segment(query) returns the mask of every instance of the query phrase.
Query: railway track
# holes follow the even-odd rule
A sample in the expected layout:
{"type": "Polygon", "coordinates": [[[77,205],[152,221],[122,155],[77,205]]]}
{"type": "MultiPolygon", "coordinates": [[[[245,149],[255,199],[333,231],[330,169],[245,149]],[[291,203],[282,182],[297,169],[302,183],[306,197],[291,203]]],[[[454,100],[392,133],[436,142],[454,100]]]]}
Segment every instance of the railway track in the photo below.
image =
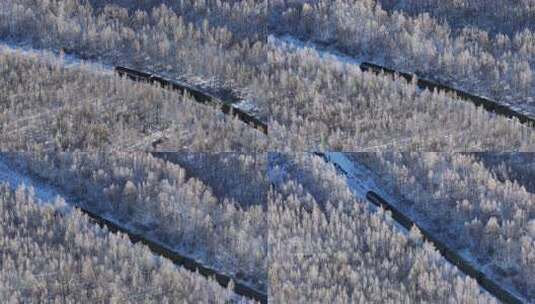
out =
{"type": "MultiPolygon", "coordinates": [[[[487,97],[480,96],[426,79],[417,74],[404,72],[386,67],[378,64],[362,61],[358,58],[345,51],[340,49],[333,45],[334,42],[322,42],[314,41],[312,48],[318,51],[318,53],[324,53],[329,54],[335,57],[346,57],[338,60],[348,62],[353,65],[358,65],[361,70],[377,74],[396,75],[409,82],[416,80],[416,85],[422,89],[427,89],[431,91],[436,90],[455,95],[464,100],[470,102],[479,107],[483,107],[486,111],[494,113],[511,119],[516,118],[523,124],[531,128],[535,128],[535,116],[525,114],[518,110],[514,109],[509,106],[487,97]]],[[[274,34],[275,39],[279,40],[286,44],[292,45],[297,48],[302,48],[300,44],[307,45],[308,41],[295,38],[291,34],[281,33],[274,34]],[[298,45],[284,37],[287,35],[293,40],[299,41],[298,45]]]]}
{"type": "Polygon", "coordinates": [[[434,82],[430,80],[420,78],[416,75],[395,70],[376,64],[367,62],[363,62],[360,66],[361,70],[372,72],[378,74],[398,75],[409,82],[415,77],[417,86],[423,89],[442,91],[446,93],[454,94],[465,100],[472,102],[474,105],[482,107],[486,110],[511,119],[516,118],[523,124],[529,125],[531,127],[535,127],[535,118],[529,116],[491,99],[479,96],[457,89],[434,82]]]}
{"type": "Polygon", "coordinates": [[[202,91],[188,84],[182,82],[170,80],[156,74],[152,74],[121,66],[116,66],[115,69],[116,73],[132,80],[137,81],[158,84],[162,87],[177,91],[181,93],[187,93],[191,96],[198,102],[202,104],[209,104],[214,105],[220,109],[223,113],[237,118],[254,128],[267,135],[268,133],[268,128],[267,124],[256,117],[208,93],[202,91]]]}
{"type": "Polygon", "coordinates": [[[375,192],[369,191],[366,196],[369,202],[379,207],[382,207],[386,210],[391,211],[393,220],[395,220],[408,230],[410,230],[413,225],[419,228],[425,241],[432,243],[445,259],[459,268],[462,272],[476,280],[482,287],[495,297],[504,303],[523,303],[522,300],[492,280],[475,266],[465,259],[455,251],[449,248],[445,243],[433,236],[434,235],[424,228],[418,225],[408,217],[402,213],[399,209],[385,200],[375,192]]]}
{"type": "MultiPolygon", "coordinates": [[[[457,267],[461,271],[468,276],[476,280],[479,284],[482,287],[497,299],[504,303],[519,304],[524,303],[524,300],[501,286],[481,271],[474,265],[455,251],[447,246],[444,242],[433,236],[431,232],[424,228],[418,225],[410,218],[400,211],[397,207],[386,200],[374,191],[366,191],[366,199],[375,206],[384,208],[392,213],[392,218],[409,231],[414,226],[418,227],[422,234],[424,240],[432,243],[445,259],[457,267]]],[[[340,173],[349,178],[351,173],[346,171],[342,166],[332,161],[325,153],[319,152],[314,152],[314,154],[320,157],[326,162],[333,164],[340,173]]]]}
{"type": "Polygon", "coordinates": [[[120,232],[128,235],[133,244],[140,243],[146,246],[154,253],[164,257],[172,261],[177,265],[185,268],[193,272],[197,272],[202,275],[209,278],[214,278],[222,287],[227,288],[232,279],[234,286],[234,292],[238,295],[257,301],[263,304],[268,302],[267,299],[267,293],[255,289],[228,276],[208,267],[207,267],[192,259],[179,254],[172,250],[158,243],[126,229],[107,219],[93,212],[82,207],[75,207],[90,217],[92,221],[102,227],[106,227],[110,231],[114,233],[120,232]]]}
{"type": "MultiPolygon", "coordinates": [[[[88,216],[90,220],[101,227],[106,227],[110,232],[115,233],[119,232],[128,235],[133,244],[140,243],[146,246],[155,254],[168,259],[176,265],[193,272],[197,272],[203,276],[209,278],[214,278],[222,287],[227,288],[232,279],[234,286],[233,292],[239,295],[254,300],[263,304],[267,302],[267,293],[252,287],[229,275],[222,273],[199,262],[193,259],[180,254],[159,242],[150,239],[132,231],[110,220],[105,218],[83,206],[90,206],[89,202],[83,199],[78,198],[68,193],[64,193],[61,189],[54,186],[48,186],[46,191],[49,196],[61,195],[72,206],[88,216]]],[[[38,185],[49,185],[48,181],[37,176],[31,176],[14,168],[7,166],[1,167],[4,175],[0,174],[0,181],[6,180],[6,177],[15,175],[28,178],[27,180],[15,182],[15,184],[22,183],[42,189],[44,188],[38,185]]],[[[0,154],[0,165],[4,161],[0,154]]]]}

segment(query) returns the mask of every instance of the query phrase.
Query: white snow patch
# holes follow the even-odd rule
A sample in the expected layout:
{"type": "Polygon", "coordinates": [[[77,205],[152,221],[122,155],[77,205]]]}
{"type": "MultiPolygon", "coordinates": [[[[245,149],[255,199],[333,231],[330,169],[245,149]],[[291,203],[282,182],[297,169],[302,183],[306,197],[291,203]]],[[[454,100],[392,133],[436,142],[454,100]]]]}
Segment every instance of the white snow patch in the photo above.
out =
{"type": "Polygon", "coordinates": [[[399,201],[380,188],[380,186],[376,183],[376,177],[375,173],[365,166],[348,158],[344,152],[327,152],[326,155],[330,162],[334,163],[341,167],[347,174],[347,181],[350,188],[354,191],[355,195],[361,199],[366,200],[366,195],[368,191],[374,191],[389,201],[399,201]]]}
{"type": "Polygon", "coordinates": [[[303,50],[310,50],[314,51],[318,54],[320,58],[324,59],[328,59],[338,61],[342,63],[361,66],[360,65],[363,61],[356,57],[346,55],[336,50],[329,47],[324,47],[317,44],[309,41],[305,42],[298,39],[290,35],[286,35],[280,36],[268,35],[268,43],[276,47],[281,49],[290,51],[303,50]]]}
{"type": "Polygon", "coordinates": [[[105,64],[92,61],[86,61],[72,54],[59,54],[59,52],[55,52],[50,50],[36,49],[27,44],[9,42],[5,41],[0,41],[0,53],[14,53],[30,57],[35,57],[46,60],[51,63],[58,63],[67,68],[80,68],[94,72],[110,75],[114,73],[112,66],[105,64]]]}
{"type": "Polygon", "coordinates": [[[13,189],[17,189],[21,187],[32,189],[35,197],[40,204],[44,204],[48,203],[57,205],[57,207],[62,209],[66,207],[65,201],[62,196],[57,190],[50,186],[42,183],[39,183],[26,176],[23,175],[12,168],[8,164],[5,159],[0,156],[0,182],[7,182],[13,189]]]}
{"type": "Polygon", "coordinates": [[[244,111],[248,113],[252,113],[252,112],[256,111],[257,108],[255,104],[250,100],[246,100],[248,99],[244,100],[241,100],[240,102],[233,104],[233,107],[237,108],[244,111]]]}

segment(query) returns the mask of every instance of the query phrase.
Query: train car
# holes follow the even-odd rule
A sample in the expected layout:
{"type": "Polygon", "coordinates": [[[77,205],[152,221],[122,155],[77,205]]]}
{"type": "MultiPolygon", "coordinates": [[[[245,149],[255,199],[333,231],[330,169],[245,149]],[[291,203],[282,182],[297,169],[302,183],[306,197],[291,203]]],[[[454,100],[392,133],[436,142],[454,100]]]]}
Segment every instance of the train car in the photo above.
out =
{"type": "Polygon", "coordinates": [[[381,197],[376,193],[372,191],[368,191],[366,194],[366,198],[375,205],[380,206],[389,206],[388,202],[387,202],[381,197]]]}
{"type": "MultiPolygon", "coordinates": [[[[443,257],[451,263],[459,268],[463,272],[474,279],[479,282],[479,284],[494,295],[504,303],[522,303],[522,300],[517,297],[494,281],[464,258],[456,251],[448,247],[444,242],[433,236],[434,235],[422,227],[418,227],[422,233],[424,240],[433,244],[443,257]]],[[[384,208],[391,211],[395,220],[407,229],[410,230],[414,223],[393,206],[376,193],[372,191],[367,191],[366,198],[373,204],[384,208]]]]}
{"type": "Polygon", "coordinates": [[[120,76],[125,76],[133,80],[140,81],[145,81],[149,82],[152,75],[152,74],[147,73],[121,66],[117,66],[116,65],[115,70],[120,76]]]}

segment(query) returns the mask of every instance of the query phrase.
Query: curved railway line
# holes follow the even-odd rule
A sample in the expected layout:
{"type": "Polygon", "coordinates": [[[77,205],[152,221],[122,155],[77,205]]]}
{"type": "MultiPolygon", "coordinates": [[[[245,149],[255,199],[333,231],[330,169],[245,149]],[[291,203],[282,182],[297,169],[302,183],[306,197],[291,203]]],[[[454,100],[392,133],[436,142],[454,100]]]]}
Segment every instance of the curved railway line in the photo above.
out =
{"type": "Polygon", "coordinates": [[[412,226],[416,226],[421,231],[424,240],[432,243],[445,259],[459,268],[462,272],[476,280],[480,285],[496,298],[505,303],[523,303],[523,301],[501,286],[492,280],[475,266],[464,258],[454,250],[450,248],[443,242],[434,236],[426,229],[418,225],[392,204],[388,202],[376,193],[373,191],[369,191],[366,195],[367,200],[373,204],[392,212],[392,218],[408,230],[410,230],[412,226]]]}
{"type": "Polygon", "coordinates": [[[263,304],[268,302],[267,299],[267,294],[238,281],[230,276],[221,273],[211,268],[205,266],[193,259],[181,255],[161,244],[144,237],[118,225],[115,223],[93,212],[82,207],[75,207],[90,217],[90,219],[100,226],[106,228],[113,233],[121,232],[128,235],[133,244],[140,243],[146,246],[155,254],[171,260],[175,264],[185,268],[193,272],[197,272],[203,276],[209,278],[214,278],[222,287],[227,288],[232,279],[234,286],[234,292],[238,295],[252,299],[263,304]]]}
{"type": "Polygon", "coordinates": [[[523,124],[527,124],[531,127],[535,127],[535,118],[529,116],[496,101],[488,98],[479,96],[457,89],[437,83],[433,81],[421,78],[417,75],[403,72],[392,69],[376,64],[368,62],[363,62],[360,66],[361,70],[371,72],[378,74],[398,75],[410,83],[416,76],[416,84],[419,88],[431,91],[435,90],[457,95],[461,99],[471,102],[478,107],[482,107],[487,111],[492,112],[498,115],[504,116],[511,119],[516,118],[523,124]]]}
{"type": "MultiPolygon", "coordinates": [[[[462,272],[466,275],[476,280],[479,284],[482,287],[492,295],[504,303],[519,304],[524,303],[524,300],[498,284],[474,265],[454,250],[447,246],[446,243],[433,236],[431,232],[417,224],[402,212],[395,205],[390,203],[374,191],[366,191],[366,199],[375,206],[384,208],[386,210],[391,211],[393,219],[409,231],[414,226],[418,227],[422,234],[424,240],[432,243],[435,247],[445,259],[454,265],[462,272]]],[[[337,171],[349,178],[350,173],[346,171],[338,164],[330,160],[325,153],[319,152],[314,152],[314,154],[320,157],[326,162],[334,165],[337,171]]]]}
{"type": "MultiPolygon", "coordinates": [[[[55,186],[50,186],[46,192],[51,196],[59,195],[65,199],[71,207],[79,210],[84,214],[88,216],[90,220],[101,227],[107,228],[110,232],[115,233],[119,232],[127,235],[133,244],[140,243],[148,247],[153,254],[169,259],[176,265],[193,272],[197,272],[201,275],[207,278],[213,278],[220,285],[226,289],[232,279],[234,286],[233,293],[254,300],[263,304],[268,302],[267,292],[259,290],[239,280],[201,263],[193,259],[180,254],[167,246],[142,235],[120,225],[82,206],[87,206],[91,204],[87,201],[65,192],[55,186]]],[[[0,168],[4,171],[0,175],[0,182],[6,179],[7,176],[14,175],[26,177],[29,180],[14,182],[14,185],[22,183],[43,189],[40,185],[49,185],[50,183],[46,180],[37,176],[18,171],[18,169],[8,166],[0,166],[0,168]]],[[[2,157],[0,154],[0,165],[2,164],[2,157]]]]}
{"type": "Polygon", "coordinates": [[[208,93],[202,91],[188,84],[181,82],[167,79],[159,75],[152,74],[121,66],[116,66],[115,69],[116,73],[121,76],[125,76],[133,81],[137,81],[158,84],[162,87],[177,91],[181,93],[187,93],[193,97],[198,102],[202,104],[211,104],[217,106],[223,113],[237,118],[263,133],[267,135],[268,133],[268,128],[267,124],[256,117],[208,93]]]}
{"type": "Polygon", "coordinates": [[[535,129],[535,114],[532,115],[513,108],[509,105],[504,104],[487,97],[480,96],[427,79],[416,73],[410,73],[404,72],[374,63],[360,60],[359,58],[335,46],[333,42],[306,41],[283,32],[272,34],[275,39],[283,42],[297,48],[310,47],[307,43],[312,43],[312,48],[320,53],[326,53],[336,57],[346,57],[338,60],[344,62],[351,61],[350,65],[357,65],[362,71],[376,74],[395,75],[409,82],[415,80],[417,85],[420,89],[432,91],[436,90],[449,94],[453,94],[464,101],[470,102],[476,106],[481,107],[485,110],[510,119],[518,119],[520,123],[535,129]]]}

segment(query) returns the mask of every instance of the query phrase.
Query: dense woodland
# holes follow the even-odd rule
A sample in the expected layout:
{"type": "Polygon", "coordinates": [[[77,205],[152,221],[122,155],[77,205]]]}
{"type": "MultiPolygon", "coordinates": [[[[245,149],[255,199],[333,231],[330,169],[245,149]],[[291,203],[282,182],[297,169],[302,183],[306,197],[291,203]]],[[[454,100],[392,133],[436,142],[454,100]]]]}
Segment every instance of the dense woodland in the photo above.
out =
{"type": "Polygon", "coordinates": [[[269,195],[269,281],[269,296],[273,303],[306,303],[310,302],[337,303],[494,303],[494,299],[480,289],[475,281],[463,275],[443,258],[430,244],[422,242],[421,235],[417,230],[404,231],[394,224],[390,215],[382,210],[371,210],[368,203],[354,198],[343,177],[338,175],[334,167],[325,163],[321,158],[307,154],[278,155],[271,158],[271,177],[275,185],[269,195]]]}
{"type": "Polygon", "coordinates": [[[64,60],[49,53],[23,54],[13,51],[0,49],[0,148],[4,151],[34,151],[149,150],[160,149],[151,145],[156,139],[152,135],[159,132],[165,134],[167,149],[198,151],[224,151],[263,150],[267,145],[267,139],[265,135],[253,129],[237,119],[221,114],[218,109],[196,103],[192,98],[147,84],[142,84],[123,79],[105,70],[93,71],[94,66],[64,67],[64,60]]]}
{"type": "Polygon", "coordinates": [[[535,153],[493,153],[489,152],[487,153],[476,153],[475,155],[485,166],[490,171],[495,175],[498,180],[503,181],[509,180],[510,181],[515,181],[526,189],[529,193],[535,193],[535,153]]]}
{"type": "Polygon", "coordinates": [[[454,29],[461,29],[468,26],[480,28],[492,34],[514,34],[522,31],[527,28],[532,31],[535,29],[535,24],[533,21],[535,17],[535,1],[531,0],[494,0],[492,1],[476,0],[379,0],[378,1],[386,11],[400,10],[413,16],[427,13],[439,20],[444,20],[454,29]]]}
{"type": "MultiPolygon", "coordinates": [[[[163,4],[155,6],[148,10],[130,10],[126,7],[110,4],[96,10],[89,2],[80,0],[46,1],[7,0],[0,5],[0,15],[7,16],[0,19],[0,38],[22,43],[30,42],[33,47],[57,50],[61,49],[88,59],[102,61],[116,65],[125,65],[156,72],[206,87],[216,95],[220,95],[230,90],[248,99],[255,99],[250,96],[247,86],[255,82],[255,77],[265,64],[266,53],[263,43],[252,38],[235,38],[232,32],[226,27],[211,26],[209,20],[201,17],[208,15],[209,10],[193,19],[179,15],[163,4]]],[[[252,0],[249,5],[245,4],[236,6],[244,13],[234,13],[238,25],[250,20],[249,27],[263,19],[259,14],[262,10],[252,0]]],[[[194,15],[198,1],[180,1],[186,6],[176,12],[191,11],[194,15]]],[[[266,106],[258,104],[256,109],[260,116],[267,118],[268,114],[266,106]]],[[[223,12],[222,19],[228,19],[223,12]]],[[[105,1],[92,1],[103,4],[105,1]]]]}
{"type": "Polygon", "coordinates": [[[369,61],[486,97],[535,116],[535,1],[446,0],[134,0],[4,0],[0,2],[0,151],[16,151],[21,153],[0,154],[0,162],[18,174],[57,189],[69,201],[37,201],[31,189],[0,184],[0,303],[54,302],[159,303],[222,303],[247,302],[211,280],[179,268],[140,245],[132,245],[126,237],[100,228],[71,205],[83,207],[255,289],[269,293],[269,303],[496,303],[496,299],[446,260],[431,244],[424,242],[418,227],[406,232],[386,211],[369,204],[337,170],[319,157],[298,151],[390,152],[345,155],[370,169],[372,179],[394,198],[403,212],[475,263],[482,271],[529,301],[535,301],[535,179],[531,154],[463,154],[419,153],[415,151],[535,151],[535,127],[487,111],[452,94],[419,89],[415,81],[360,70],[359,63],[369,61]],[[121,78],[112,71],[118,64],[179,81],[224,101],[242,107],[268,124],[269,137],[212,106],[198,104],[191,96],[154,85],[121,78]]]}
{"type": "Polygon", "coordinates": [[[530,301],[535,300],[535,195],[513,180],[499,178],[473,155],[430,153],[410,153],[374,153],[360,154],[356,153],[351,155],[355,160],[366,164],[381,177],[386,189],[390,189],[400,199],[397,203],[402,209],[415,215],[417,221],[460,250],[466,250],[482,265],[489,265],[484,269],[500,279],[501,284],[511,285],[530,301]]]}
{"type": "MultiPolygon", "coordinates": [[[[400,11],[387,12],[374,0],[355,1],[351,0],[330,1],[326,0],[312,0],[290,1],[274,0],[269,11],[271,24],[275,32],[291,34],[305,40],[312,40],[334,45],[338,48],[361,59],[384,64],[397,69],[414,72],[421,76],[518,106],[534,114],[535,78],[532,73],[535,66],[535,34],[527,28],[512,35],[498,34],[493,36],[484,30],[474,27],[466,27],[454,33],[450,27],[427,14],[422,14],[412,17],[400,11]]],[[[464,2],[495,3],[504,1],[459,1],[464,2]]],[[[440,1],[419,1],[420,6],[425,7],[426,3],[440,1]]],[[[510,19],[515,18],[514,14],[505,9],[510,19]]],[[[485,15],[482,10],[478,15],[485,15]]]]}
{"type": "MultiPolygon", "coordinates": [[[[234,1],[229,3],[184,1],[174,5],[155,5],[154,1],[137,2],[123,7],[125,1],[113,1],[112,6],[96,1],[83,4],[74,0],[46,3],[11,0],[1,4],[0,9],[8,17],[0,20],[0,37],[36,47],[57,50],[62,49],[86,58],[112,64],[124,64],[189,81],[217,95],[236,95],[251,101],[260,116],[268,119],[271,139],[269,149],[295,151],[318,149],[363,151],[376,150],[399,150],[444,151],[533,150],[533,131],[516,122],[497,117],[456,98],[418,90],[413,84],[383,76],[376,76],[360,72],[358,68],[335,60],[323,59],[312,50],[291,50],[266,38],[262,22],[279,26],[298,25],[291,34],[304,39],[327,41],[335,40],[338,47],[358,57],[379,60],[399,68],[412,70],[416,67],[426,75],[432,72],[437,77],[461,76],[458,80],[478,89],[493,88],[488,95],[498,99],[530,100],[532,83],[530,72],[530,36],[523,32],[513,38],[487,37],[482,32],[468,29],[461,34],[452,34],[448,28],[429,17],[411,18],[400,13],[388,14],[372,1],[338,1],[328,5],[319,1],[313,5],[297,5],[298,1],[284,3],[277,1],[269,2],[268,19],[263,15],[265,3],[257,1],[234,1]],[[327,33],[317,33],[318,29],[333,30],[327,33]],[[258,30],[240,31],[240,27],[258,30]],[[342,11],[348,13],[334,19],[342,11]],[[220,14],[210,14],[217,9],[220,14]]],[[[232,135],[225,134],[241,128],[234,125],[227,127],[212,115],[199,113],[196,120],[185,118],[193,132],[185,131],[180,125],[167,131],[163,137],[180,138],[165,146],[165,150],[215,150],[220,151],[243,150],[241,140],[254,146],[249,150],[261,150],[265,143],[259,134],[240,131],[232,135]],[[207,136],[219,139],[237,136],[214,146],[213,140],[204,140],[207,136]]],[[[67,140],[66,144],[56,144],[59,150],[89,149],[99,143],[74,145],[67,140]]],[[[173,117],[188,116],[189,107],[173,112],[173,117]]],[[[133,150],[146,150],[147,144],[133,144],[133,150]]],[[[100,122],[100,130],[116,123],[112,121],[100,122]]],[[[69,125],[74,135],[85,131],[69,125]]],[[[15,149],[24,143],[25,137],[9,148],[15,149]]],[[[105,132],[96,132],[97,139],[108,136],[105,132]]],[[[148,106],[146,112],[159,111],[148,106]]],[[[440,79],[445,83],[451,83],[450,79],[440,79]]],[[[265,28],[277,32],[271,25],[265,28]]],[[[150,131],[156,137],[162,134],[150,131]]],[[[28,146],[36,145],[29,140],[28,146]]]]}
{"type": "Polygon", "coordinates": [[[230,290],[223,289],[219,284],[212,280],[208,280],[198,274],[179,268],[166,259],[154,255],[142,245],[133,245],[126,236],[112,234],[98,226],[77,210],[65,211],[60,198],[55,202],[37,201],[32,194],[32,190],[21,187],[16,190],[10,188],[8,184],[2,183],[0,187],[0,249],[2,256],[0,260],[0,298],[3,303],[15,304],[20,303],[163,303],[226,303],[231,300],[248,301],[238,297],[230,290]]]}
{"type": "MultiPolygon", "coordinates": [[[[493,116],[469,104],[444,95],[421,92],[412,84],[393,81],[389,78],[363,73],[356,67],[344,66],[332,61],[324,61],[312,52],[302,51],[286,54],[276,46],[270,58],[275,76],[263,84],[260,101],[271,104],[273,118],[270,128],[270,148],[279,150],[338,149],[359,151],[392,149],[399,150],[517,150],[532,151],[535,136],[532,130],[516,122],[493,116]],[[446,116],[441,113],[455,113],[446,116]]],[[[3,91],[6,103],[1,117],[3,132],[2,150],[34,150],[142,150],[153,149],[150,144],[157,140],[152,134],[161,132],[166,139],[166,150],[220,151],[265,150],[268,144],[267,137],[240,122],[221,115],[214,109],[196,104],[187,97],[143,84],[137,84],[104,73],[94,73],[88,68],[63,68],[61,60],[37,58],[6,51],[2,56],[3,91]]]]}
{"type": "Polygon", "coordinates": [[[28,154],[15,153],[4,155],[16,169],[56,186],[69,195],[78,198],[84,207],[94,212],[113,218],[134,231],[152,239],[159,241],[183,255],[192,257],[261,290],[266,288],[267,223],[264,208],[261,203],[249,202],[246,209],[231,198],[219,198],[214,195],[210,187],[197,178],[187,178],[186,170],[179,166],[143,153],[74,153],[28,154]]]}
{"type": "Polygon", "coordinates": [[[195,25],[199,25],[206,21],[213,27],[224,27],[231,31],[237,39],[247,39],[251,41],[256,41],[265,39],[266,31],[266,10],[268,1],[264,0],[227,0],[223,1],[213,0],[183,0],[179,1],[173,0],[142,0],[138,1],[126,0],[89,0],[89,3],[94,7],[97,12],[104,11],[112,4],[128,9],[130,12],[138,10],[149,11],[159,6],[164,5],[170,9],[177,15],[182,17],[186,23],[191,23],[195,25]]]}
{"type": "Polygon", "coordinates": [[[186,178],[194,178],[198,179],[211,188],[214,196],[223,199],[227,198],[233,200],[244,208],[257,205],[267,206],[267,199],[266,195],[267,191],[268,183],[266,179],[267,154],[213,153],[200,153],[154,153],[155,156],[176,164],[185,169],[186,173],[186,178]]]}
{"type": "MultiPolygon", "coordinates": [[[[272,303],[302,302],[445,303],[492,303],[496,301],[475,282],[450,264],[429,244],[422,241],[422,235],[416,227],[408,231],[396,224],[389,213],[359,198],[340,171],[319,157],[309,153],[282,154],[278,153],[241,155],[230,153],[167,153],[151,155],[144,153],[2,153],[3,160],[12,169],[40,183],[54,186],[66,199],[68,204],[82,206],[163,244],[261,290],[267,290],[272,303]]],[[[501,164],[488,169],[480,160],[485,154],[400,153],[353,153],[346,156],[371,168],[379,185],[395,197],[406,198],[395,202],[418,223],[449,243],[455,249],[473,256],[476,263],[502,285],[515,289],[528,299],[532,297],[535,257],[533,194],[507,176],[501,164]]],[[[7,270],[1,280],[11,280],[6,289],[21,289],[11,299],[15,303],[24,297],[39,299],[65,295],[69,299],[90,299],[114,293],[116,301],[123,302],[139,293],[143,294],[161,279],[144,274],[146,268],[160,269],[148,261],[157,260],[164,266],[168,262],[136,252],[132,258],[124,252],[143,250],[141,245],[132,246],[125,238],[112,236],[58,199],[48,202],[37,202],[32,191],[21,187],[17,192],[1,184],[0,214],[4,211],[0,235],[11,236],[10,242],[0,242],[0,251],[8,252],[15,261],[27,259],[30,263],[0,261],[0,267],[7,270]],[[41,250],[39,255],[30,252],[17,260],[14,253],[21,250],[17,238],[37,240],[32,250],[41,250]],[[66,245],[75,256],[95,254],[92,250],[103,250],[87,267],[87,259],[70,259],[48,248],[64,253],[66,245]],[[113,256],[126,264],[101,259],[115,248],[106,242],[117,238],[126,243],[113,256]],[[41,282],[39,274],[58,268],[66,272],[41,282]],[[121,266],[138,262],[142,271],[125,274],[121,266]],[[86,292],[77,290],[79,276],[94,289],[86,292]],[[14,235],[21,223],[28,226],[31,231],[14,235]],[[103,275],[117,287],[101,287],[103,275]],[[105,263],[118,263],[109,272],[105,263]],[[42,252],[49,250],[52,257],[48,260],[42,252]],[[20,282],[11,278],[24,273],[20,282]],[[150,282],[142,289],[139,280],[150,282]]],[[[188,280],[199,289],[208,284],[216,284],[181,270],[187,278],[167,279],[177,289],[169,297],[169,303],[182,302],[184,289],[192,299],[203,302],[229,298],[232,292],[213,285],[206,294],[198,295],[180,280],[188,280]]],[[[154,301],[165,302],[166,285],[160,285],[154,301]]],[[[522,160],[519,155],[504,159],[504,164],[522,160]]],[[[169,263],[164,273],[168,275],[174,267],[169,263]]]]}
{"type": "Polygon", "coordinates": [[[270,125],[270,142],[273,150],[296,151],[323,150],[356,151],[383,151],[387,150],[404,151],[510,151],[514,150],[533,151],[534,131],[517,122],[490,113],[467,102],[439,93],[419,90],[415,84],[362,72],[356,65],[342,63],[330,58],[323,58],[313,49],[291,49],[273,41],[268,57],[274,77],[264,84],[267,89],[258,95],[268,99],[273,113],[273,119],[270,125]]]}

